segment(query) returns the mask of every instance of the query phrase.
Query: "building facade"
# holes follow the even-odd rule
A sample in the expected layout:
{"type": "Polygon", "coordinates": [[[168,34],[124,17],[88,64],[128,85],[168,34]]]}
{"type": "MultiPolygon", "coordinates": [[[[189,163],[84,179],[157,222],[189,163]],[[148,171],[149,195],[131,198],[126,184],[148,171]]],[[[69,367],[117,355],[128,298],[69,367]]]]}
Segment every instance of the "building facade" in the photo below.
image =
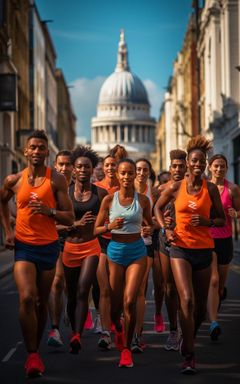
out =
{"type": "Polygon", "coordinates": [[[239,111],[240,99],[240,66],[240,51],[239,47],[240,41],[240,0],[206,0],[204,9],[201,14],[200,23],[200,36],[198,44],[198,53],[202,67],[201,74],[202,78],[201,83],[202,85],[200,103],[201,109],[201,132],[213,139],[214,149],[214,153],[222,153],[229,159],[229,166],[228,177],[240,185],[240,115],[239,111]]]}
{"type": "Polygon", "coordinates": [[[128,53],[123,31],[121,31],[118,52],[118,58],[115,70],[106,80],[102,86],[100,91],[97,109],[97,116],[92,119],[92,146],[101,156],[105,156],[111,148],[118,144],[124,145],[130,157],[134,159],[144,156],[149,157],[151,152],[153,152],[155,147],[155,119],[150,117],[150,106],[146,90],[140,79],[130,71],[128,60],[128,53]]]}

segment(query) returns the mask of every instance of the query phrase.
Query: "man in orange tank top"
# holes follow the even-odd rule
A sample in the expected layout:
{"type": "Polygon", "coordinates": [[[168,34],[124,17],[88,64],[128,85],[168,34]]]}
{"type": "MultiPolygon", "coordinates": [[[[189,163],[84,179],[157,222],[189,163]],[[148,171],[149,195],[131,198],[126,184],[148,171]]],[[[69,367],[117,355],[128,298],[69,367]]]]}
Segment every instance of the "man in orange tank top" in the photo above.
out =
{"type": "Polygon", "coordinates": [[[42,375],[45,369],[42,361],[38,352],[40,342],[47,318],[47,308],[48,298],[55,272],[55,265],[60,251],[55,222],[71,226],[74,220],[72,204],[68,196],[66,180],[63,176],[45,166],[45,160],[49,153],[48,146],[48,139],[44,131],[36,130],[28,137],[24,154],[28,162],[28,166],[22,172],[6,177],[1,194],[3,217],[3,223],[6,235],[6,247],[15,249],[14,277],[19,294],[19,316],[24,340],[28,354],[27,360],[25,364],[26,376],[31,377],[42,375]],[[8,202],[14,194],[16,194],[17,204],[16,231],[14,235],[10,225],[9,218],[8,202]]]}

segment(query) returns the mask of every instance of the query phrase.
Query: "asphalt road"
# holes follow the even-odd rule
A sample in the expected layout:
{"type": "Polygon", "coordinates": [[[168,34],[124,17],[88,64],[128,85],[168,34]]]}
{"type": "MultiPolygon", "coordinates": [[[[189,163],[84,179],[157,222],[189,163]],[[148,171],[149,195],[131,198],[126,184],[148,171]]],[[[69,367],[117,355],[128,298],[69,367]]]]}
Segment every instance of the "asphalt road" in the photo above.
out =
{"type": "MultiPolygon", "coordinates": [[[[91,331],[85,331],[82,340],[82,351],[76,356],[68,353],[68,344],[70,329],[62,325],[62,330],[65,346],[61,349],[51,349],[46,345],[47,335],[47,329],[41,345],[40,352],[46,366],[46,374],[41,378],[34,379],[34,382],[42,383],[89,384],[133,384],[168,383],[172,384],[190,382],[194,384],[205,383],[231,384],[240,382],[240,354],[239,349],[240,341],[240,265],[232,265],[228,283],[228,296],[223,304],[219,318],[223,333],[217,343],[211,342],[208,332],[209,323],[204,323],[201,328],[196,341],[196,358],[198,373],[194,376],[181,375],[179,371],[182,359],[178,352],[166,352],[163,347],[168,333],[157,334],[153,330],[154,303],[151,293],[151,282],[149,288],[144,337],[147,347],[142,355],[134,355],[134,367],[130,369],[118,369],[119,354],[113,345],[112,350],[107,352],[99,351],[97,347],[98,336],[91,331]]],[[[0,384],[20,384],[33,381],[25,378],[23,367],[26,358],[26,354],[23,343],[17,316],[18,306],[18,298],[16,289],[10,274],[0,280],[0,384]]],[[[164,316],[167,320],[166,312],[164,307],[164,316]]]]}

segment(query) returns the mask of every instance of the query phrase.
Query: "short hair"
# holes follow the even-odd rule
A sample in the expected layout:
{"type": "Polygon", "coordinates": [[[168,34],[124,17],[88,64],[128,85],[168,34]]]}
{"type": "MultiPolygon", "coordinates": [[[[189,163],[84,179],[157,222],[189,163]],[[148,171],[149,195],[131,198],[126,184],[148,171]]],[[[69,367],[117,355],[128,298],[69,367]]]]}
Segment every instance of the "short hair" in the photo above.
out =
{"type": "Polygon", "coordinates": [[[43,130],[35,130],[28,136],[27,141],[28,143],[31,139],[35,138],[45,140],[47,143],[48,145],[48,138],[45,131],[43,130]]]}
{"type": "Polygon", "coordinates": [[[108,157],[110,157],[115,158],[117,162],[121,160],[121,159],[125,159],[128,158],[128,154],[124,146],[117,144],[110,150],[108,155],[104,160],[108,157]]]}
{"type": "Polygon", "coordinates": [[[127,158],[122,158],[124,159],[119,160],[117,164],[117,168],[118,168],[120,164],[124,163],[128,163],[134,166],[135,172],[136,170],[136,166],[135,162],[131,159],[127,158]]]}
{"type": "Polygon", "coordinates": [[[99,161],[99,157],[97,153],[98,152],[93,151],[90,146],[78,146],[72,151],[71,158],[72,165],[74,166],[75,164],[76,159],[80,157],[86,157],[91,161],[93,168],[95,168],[99,161]]]}
{"type": "Polygon", "coordinates": [[[169,154],[170,154],[170,159],[171,161],[176,160],[181,160],[186,161],[186,158],[187,154],[184,150],[178,149],[173,149],[175,150],[171,150],[169,154]]]}
{"type": "Polygon", "coordinates": [[[214,161],[218,159],[223,159],[225,161],[227,168],[228,166],[228,161],[226,157],[222,154],[217,154],[213,155],[208,161],[210,167],[214,161]]]}
{"type": "Polygon", "coordinates": [[[208,140],[205,136],[199,135],[196,136],[190,139],[187,145],[187,149],[188,157],[192,151],[199,150],[203,152],[205,156],[207,155],[208,151],[212,149],[212,141],[208,140]]]}
{"type": "Polygon", "coordinates": [[[59,151],[56,155],[55,160],[56,162],[58,158],[60,156],[66,156],[71,157],[72,152],[68,150],[63,150],[59,151]]]}
{"type": "Polygon", "coordinates": [[[141,162],[146,162],[148,164],[150,173],[152,172],[152,165],[150,161],[148,159],[144,158],[138,158],[135,162],[136,165],[137,163],[143,161],[141,162]]]}

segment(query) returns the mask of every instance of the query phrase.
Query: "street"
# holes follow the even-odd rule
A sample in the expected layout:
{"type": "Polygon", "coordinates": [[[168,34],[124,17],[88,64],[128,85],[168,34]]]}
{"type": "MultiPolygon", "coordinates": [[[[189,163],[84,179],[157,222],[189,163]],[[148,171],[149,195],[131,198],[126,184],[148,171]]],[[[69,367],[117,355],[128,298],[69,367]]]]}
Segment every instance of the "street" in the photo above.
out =
{"type": "MultiPolygon", "coordinates": [[[[143,354],[133,355],[134,367],[130,369],[118,369],[119,354],[114,347],[108,352],[99,351],[97,347],[98,336],[91,331],[85,331],[82,340],[82,350],[79,355],[72,355],[68,353],[68,339],[71,331],[62,322],[62,330],[65,346],[61,349],[51,349],[46,345],[47,333],[47,328],[40,349],[43,360],[46,365],[46,373],[42,378],[34,379],[39,383],[81,383],[85,384],[100,383],[146,383],[146,380],[173,383],[179,383],[189,381],[193,383],[239,383],[240,377],[240,359],[239,351],[240,335],[239,330],[240,308],[240,264],[234,263],[231,267],[228,283],[228,297],[224,302],[219,316],[219,320],[223,333],[218,342],[212,343],[208,335],[209,323],[204,323],[198,335],[196,342],[196,363],[198,374],[190,377],[180,374],[179,370],[182,359],[178,352],[168,352],[164,350],[164,344],[168,333],[157,334],[153,330],[153,324],[154,304],[152,296],[152,283],[149,283],[146,319],[144,329],[144,340],[147,346],[143,354]]],[[[12,383],[21,384],[30,381],[25,379],[23,366],[26,358],[26,354],[17,317],[18,298],[16,289],[12,279],[12,275],[8,274],[0,280],[0,303],[1,307],[0,330],[0,384],[12,383]]],[[[167,319],[165,307],[164,308],[164,318],[167,319]]]]}

